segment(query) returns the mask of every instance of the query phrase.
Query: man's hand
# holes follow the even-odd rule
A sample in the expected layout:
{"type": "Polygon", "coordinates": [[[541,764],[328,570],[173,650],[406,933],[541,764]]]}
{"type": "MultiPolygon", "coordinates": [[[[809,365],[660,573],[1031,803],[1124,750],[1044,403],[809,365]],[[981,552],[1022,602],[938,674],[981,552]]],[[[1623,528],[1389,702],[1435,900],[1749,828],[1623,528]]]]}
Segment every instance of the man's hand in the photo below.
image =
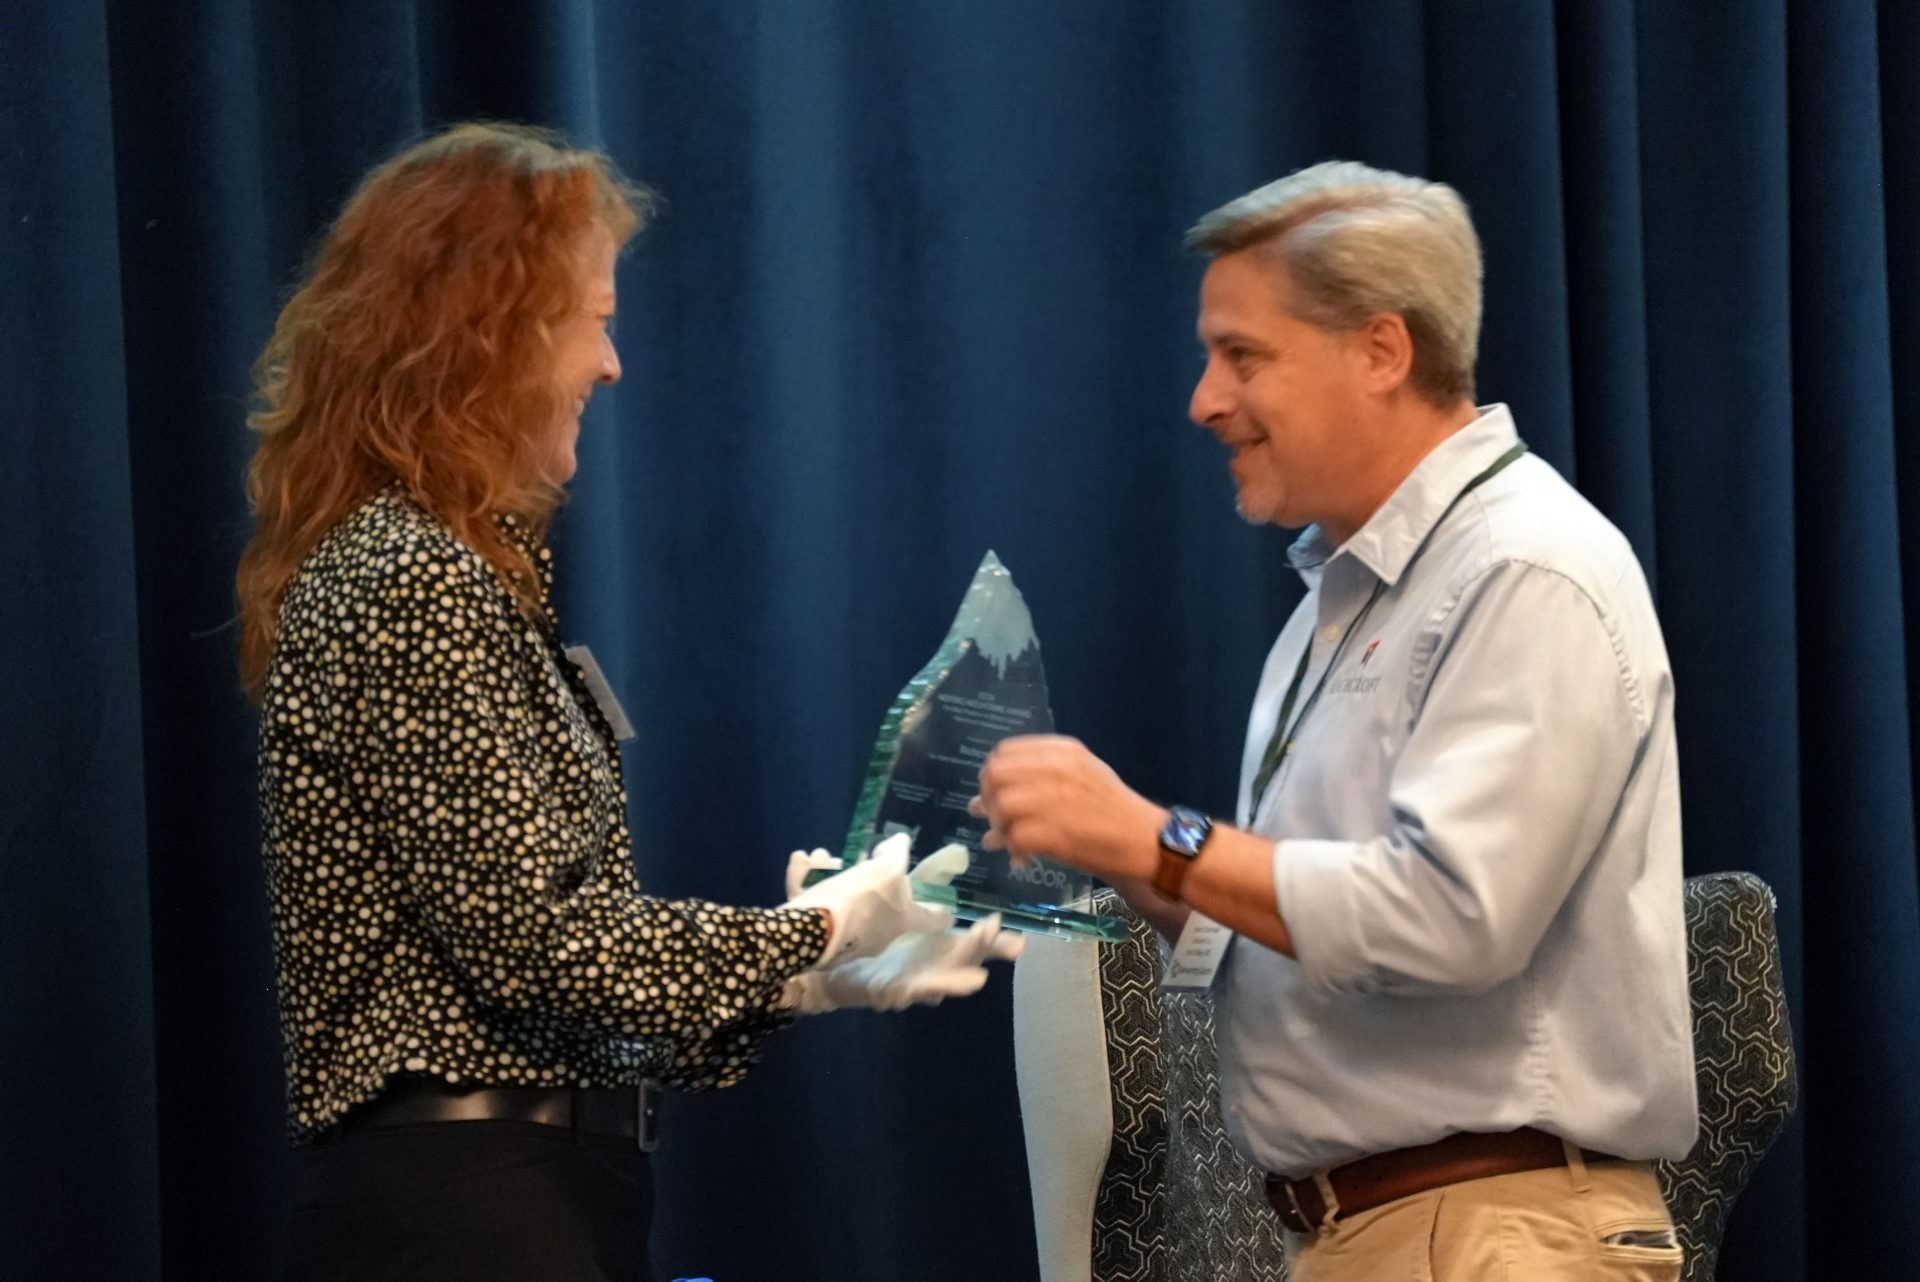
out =
{"type": "Polygon", "coordinates": [[[1168,812],[1136,793],[1079,741],[1065,736],[1019,736],[1002,741],[980,770],[980,793],[970,807],[972,813],[991,822],[983,844],[1008,850],[1017,863],[1041,855],[1111,880],[1151,878],[1158,864],[1157,839],[1168,812]]]}

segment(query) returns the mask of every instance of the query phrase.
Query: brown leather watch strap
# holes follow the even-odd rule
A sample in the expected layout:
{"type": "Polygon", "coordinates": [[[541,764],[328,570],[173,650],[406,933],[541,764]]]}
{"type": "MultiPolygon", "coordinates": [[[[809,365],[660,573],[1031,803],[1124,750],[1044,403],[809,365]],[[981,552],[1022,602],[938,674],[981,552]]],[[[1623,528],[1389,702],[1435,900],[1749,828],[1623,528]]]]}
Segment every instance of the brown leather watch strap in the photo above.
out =
{"type": "Polygon", "coordinates": [[[1194,860],[1170,850],[1164,846],[1159,846],[1159,861],[1152,880],[1153,889],[1159,894],[1176,902],[1181,902],[1180,888],[1194,860]]]}

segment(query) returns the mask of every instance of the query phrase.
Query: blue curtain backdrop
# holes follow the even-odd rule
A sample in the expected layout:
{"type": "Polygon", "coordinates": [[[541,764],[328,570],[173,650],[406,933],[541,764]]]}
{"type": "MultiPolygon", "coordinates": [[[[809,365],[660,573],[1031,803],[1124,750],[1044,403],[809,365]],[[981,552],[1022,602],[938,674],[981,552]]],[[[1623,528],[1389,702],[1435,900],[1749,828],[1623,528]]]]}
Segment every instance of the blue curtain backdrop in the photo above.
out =
{"type": "MultiPolygon", "coordinates": [[[[934,646],[981,551],[994,547],[1021,581],[1044,639],[1059,719],[1153,795],[1227,809],[1259,659],[1296,596],[1279,532],[1239,524],[1218,450],[1185,422],[1198,266],[1176,248],[1194,216],[1257,183],[1333,155],[1447,179],[1474,207],[1489,263],[1481,396],[1511,402],[1527,437],[1628,532],[1654,580],[1678,675],[1689,869],[1751,868],[1775,886],[1804,1069],[1802,1114],[1735,1213],[1724,1278],[1831,1278],[1844,1240],[1854,1277],[1920,1276],[1912,1155],[1920,1150],[1920,940],[1911,672],[1920,661],[1920,373],[1920,310],[1920,7],[1833,0],[1691,2],[987,0],[849,3],[11,0],[0,12],[0,540],[9,590],[0,617],[0,1272],[9,1278],[220,1279],[264,1276],[287,1172],[247,707],[234,688],[230,574],[243,541],[246,372],[302,256],[362,170],[421,131],[474,115],[540,121],[604,147],[669,203],[621,269],[624,384],[594,402],[575,499],[558,527],[567,631],[593,645],[643,732],[627,756],[641,875],[659,892],[771,903],[788,849],[840,836],[880,711],[934,646]]],[[[787,1033],[746,1086],[671,1107],[656,1244],[663,1278],[1019,1280],[1034,1270],[1003,976],[978,1000],[892,1018],[835,1015],[787,1033]]]]}

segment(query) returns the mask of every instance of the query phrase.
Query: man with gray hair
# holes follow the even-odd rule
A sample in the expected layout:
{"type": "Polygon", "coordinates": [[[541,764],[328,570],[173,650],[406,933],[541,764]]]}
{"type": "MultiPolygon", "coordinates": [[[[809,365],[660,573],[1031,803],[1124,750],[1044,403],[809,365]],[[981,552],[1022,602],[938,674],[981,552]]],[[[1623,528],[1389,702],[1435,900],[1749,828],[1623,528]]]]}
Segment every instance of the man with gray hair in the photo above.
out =
{"type": "Polygon", "coordinates": [[[1481,250],[1461,198],[1445,185],[1336,161],[1306,169],[1231,202],[1198,222],[1187,245],[1208,257],[1197,330],[1208,357],[1189,414],[1227,447],[1244,518],[1305,529],[1288,554],[1310,590],[1271,650],[1251,714],[1235,825],[1144,799],[1077,741],[1055,735],[1007,740],[984,765],[976,811],[992,820],[988,840],[1020,859],[1043,853],[1104,877],[1175,939],[1179,972],[1216,987],[1223,1114],[1240,1148],[1265,1171],[1297,1279],[1677,1278],[1682,1258],[1649,1161],[1685,1155],[1697,1129],[1681,899],[1680,817],[1670,669],[1646,581],[1627,540],[1545,462],[1528,454],[1505,405],[1475,409],[1473,376],[1481,311],[1481,250]]]}

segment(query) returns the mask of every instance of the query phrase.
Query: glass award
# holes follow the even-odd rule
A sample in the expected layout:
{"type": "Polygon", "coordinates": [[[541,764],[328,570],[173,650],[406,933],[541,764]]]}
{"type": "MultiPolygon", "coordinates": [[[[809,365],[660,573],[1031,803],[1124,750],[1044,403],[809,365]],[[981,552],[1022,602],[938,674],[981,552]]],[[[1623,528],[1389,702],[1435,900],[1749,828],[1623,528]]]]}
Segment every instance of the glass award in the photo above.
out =
{"type": "Polygon", "coordinates": [[[1123,940],[1124,924],[1091,911],[1092,876],[1041,857],[1016,868],[1007,853],[981,846],[987,824],[968,812],[981,765],[1002,738],[1054,730],[1041,652],[1026,603],[1003,564],[990,550],[980,563],[947,636],[928,664],[905,685],[884,716],[841,860],[846,866],[865,858],[880,841],[902,831],[911,837],[910,867],[951,842],[966,846],[969,866],[944,885],[916,881],[916,898],[945,905],[964,921],[998,912],[1008,928],[1072,939],[1123,940]]]}

